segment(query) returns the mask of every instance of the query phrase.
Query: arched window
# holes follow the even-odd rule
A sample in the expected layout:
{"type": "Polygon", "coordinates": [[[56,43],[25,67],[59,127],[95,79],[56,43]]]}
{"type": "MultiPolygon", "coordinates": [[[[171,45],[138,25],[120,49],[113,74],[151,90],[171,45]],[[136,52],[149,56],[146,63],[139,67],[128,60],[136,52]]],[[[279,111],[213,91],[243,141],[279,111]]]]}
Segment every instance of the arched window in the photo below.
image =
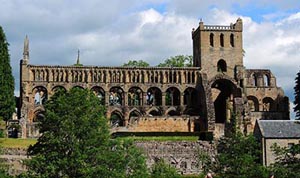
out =
{"type": "Polygon", "coordinates": [[[264,75],[264,86],[269,87],[270,85],[270,79],[268,75],[264,75]]]}
{"type": "Polygon", "coordinates": [[[234,34],[231,34],[230,37],[230,44],[233,48],[235,44],[234,43],[234,34]]]}
{"type": "Polygon", "coordinates": [[[210,46],[213,47],[214,47],[214,34],[212,32],[210,35],[210,46]]]}
{"type": "Polygon", "coordinates": [[[258,86],[257,75],[254,73],[252,76],[252,85],[254,86],[258,86]]]}
{"type": "Polygon", "coordinates": [[[142,100],[143,94],[141,89],[137,87],[133,87],[129,89],[128,94],[128,105],[131,106],[137,106],[142,105],[142,100]]]}
{"type": "Polygon", "coordinates": [[[222,59],[220,60],[219,60],[217,64],[217,68],[218,72],[227,72],[227,66],[226,62],[222,59]]]}
{"type": "Polygon", "coordinates": [[[220,38],[220,46],[223,47],[224,47],[224,34],[221,33],[220,38]]]}

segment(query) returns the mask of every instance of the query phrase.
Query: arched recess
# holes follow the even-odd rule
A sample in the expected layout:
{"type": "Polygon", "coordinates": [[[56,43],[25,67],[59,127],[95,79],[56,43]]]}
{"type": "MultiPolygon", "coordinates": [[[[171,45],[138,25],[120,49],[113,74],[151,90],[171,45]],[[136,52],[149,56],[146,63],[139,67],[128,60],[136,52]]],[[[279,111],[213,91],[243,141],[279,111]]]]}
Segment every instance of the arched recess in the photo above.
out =
{"type": "Polygon", "coordinates": [[[60,85],[56,86],[54,86],[51,91],[53,92],[51,93],[55,93],[59,91],[60,90],[66,92],[67,91],[66,88],[60,85]]]}
{"type": "Polygon", "coordinates": [[[217,79],[212,83],[211,88],[215,88],[217,90],[212,90],[212,94],[215,98],[214,102],[215,114],[216,123],[225,123],[225,121],[229,121],[234,111],[234,98],[237,97],[241,97],[241,93],[240,89],[236,87],[236,85],[230,80],[223,78],[219,79],[217,79]]]}
{"type": "Polygon", "coordinates": [[[71,88],[84,89],[84,87],[76,85],[77,86],[75,86],[71,88]]]}
{"type": "Polygon", "coordinates": [[[105,93],[104,89],[98,86],[93,86],[95,87],[91,87],[93,88],[91,89],[95,95],[99,98],[101,104],[104,105],[105,105],[105,93]]]}
{"type": "Polygon", "coordinates": [[[109,99],[109,104],[115,106],[125,105],[124,104],[124,92],[122,88],[120,87],[112,87],[109,92],[110,92],[109,99]]]}
{"type": "Polygon", "coordinates": [[[259,111],[259,104],[258,99],[254,96],[247,96],[248,102],[248,106],[250,110],[250,111],[254,111],[255,112],[259,111]]]}
{"type": "Polygon", "coordinates": [[[131,106],[138,106],[142,105],[143,101],[142,103],[143,97],[143,91],[138,87],[131,87],[128,91],[128,105],[131,106]]]}
{"type": "Polygon", "coordinates": [[[213,47],[214,47],[214,34],[212,33],[210,33],[210,46],[213,47]]]}
{"type": "Polygon", "coordinates": [[[230,43],[231,47],[234,47],[235,46],[234,39],[234,34],[231,34],[230,37],[230,43]]]}
{"type": "Polygon", "coordinates": [[[199,105],[203,98],[200,98],[199,93],[195,88],[189,87],[185,89],[184,94],[184,104],[186,107],[184,111],[184,115],[185,114],[193,116],[199,115],[202,112],[200,107],[199,105]]]}
{"type": "Polygon", "coordinates": [[[221,59],[220,59],[217,64],[217,68],[218,72],[227,72],[227,65],[225,60],[221,59]]]}
{"type": "Polygon", "coordinates": [[[44,117],[44,111],[40,109],[38,109],[38,110],[34,112],[34,116],[32,122],[40,122],[43,118],[44,120],[45,115],[44,117]]]}
{"type": "Polygon", "coordinates": [[[34,104],[37,105],[42,105],[47,101],[48,97],[48,92],[46,88],[42,86],[38,86],[33,89],[34,99],[34,104]]]}
{"type": "Polygon", "coordinates": [[[147,98],[147,104],[149,105],[160,106],[162,103],[162,93],[160,89],[156,87],[152,87],[147,90],[147,95],[146,100],[147,98]]]}
{"type": "Polygon", "coordinates": [[[166,94],[165,101],[166,105],[171,106],[179,106],[180,104],[180,93],[179,89],[178,89],[175,87],[171,87],[166,90],[166,94]]]}
{"type": "Polygon", "coordinates": [[[252,86],[253,86],[257,87],[258,85],[258,78],[256,73],[254,73],[250,76],[253,76],[251,77],[252,81],[252,86]]]}
{"type": "Polygon", "coordinates": [[[132,109],[129,113],[130,113],[129,116],[129,122],[132,126],[132,124],[136,124],[137,121],[140,116],[142,116],[142,113],[137,109],[136,108],[132,109]]]}
{"type": "Polygon", "coordinates": [[[270,79],[269,75],[266,74],[263,76],[264,80],[264,86],[269,87],[270,85],[270,79]]]}
{"type": "Polygon", "coordinates": [[[166,112],[166,115],[173,116],[179,116],[180,114],[180,112],[174,107],[169,108],[166,112]]]}
{"type": "Polygon", "coordinates": [[[120,127],[125,126],[125,122],[123,114],[118,110],[114,110],[111,114],[110,121],[111,126],[114,127],[120,127]]]}
{"type": "Polygon", "coordinates": [[[220,47],[224,47],[224,34],[222,32],[220,35],[220,47]]]}
{"type": "Polygon", "coordinates": [[[271,111],[275,111],[275,107],[274,100],[273,99],[269,97],[264,97],[262,101],[263,101],[263,111],[267,112],[271,111]]]}
{"type": "Polygon", "coordinates": [[[158,108],[154,107],[150,109],[147,113],[148,115],[155,116],[161,116],[162,115],[160,110],[158,108]]]}

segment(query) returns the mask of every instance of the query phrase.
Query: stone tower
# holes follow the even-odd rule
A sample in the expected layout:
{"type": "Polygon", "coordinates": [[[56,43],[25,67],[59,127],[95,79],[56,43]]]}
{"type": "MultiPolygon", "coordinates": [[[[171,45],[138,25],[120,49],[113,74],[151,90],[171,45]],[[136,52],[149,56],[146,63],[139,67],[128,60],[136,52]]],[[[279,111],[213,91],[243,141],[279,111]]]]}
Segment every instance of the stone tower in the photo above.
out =
{"type": "Polygon", "coordinates": [[[239,17],[235,24],[230,24],[230,26],[210,25],[206,25],[201,21],[198,28],[192,32],[193,45],[194,67],[201,67],[201,71],[207,74],[209,80],[218,73],[222,72],[230,77],[234,78],[234,72],[238,66],[243,66],[243,54],[242,31],[242,21],[239,17]]]}

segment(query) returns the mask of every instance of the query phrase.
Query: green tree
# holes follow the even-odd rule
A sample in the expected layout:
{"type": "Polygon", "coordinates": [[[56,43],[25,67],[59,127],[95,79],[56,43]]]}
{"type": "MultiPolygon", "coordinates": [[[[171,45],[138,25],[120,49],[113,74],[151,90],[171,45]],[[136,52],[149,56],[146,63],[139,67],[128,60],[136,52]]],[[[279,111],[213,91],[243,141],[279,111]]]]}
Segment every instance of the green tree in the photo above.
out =
{"type": "Polygon", "coordinates": [[[165,161],[161,159],[161,160],[158,161],[153,165],[151,174],[151,178],[179,178],[182,177],[178,174],[176,169],[170,165],[166,163],[165,162],[165,161]]]}
{"type": "Polygon", "coordinates": [[[144,158],[139,150],[134,146],[132,142],[115,139],[110,138],[109,130],[107,125],[107,121],[104,117],[104,109],[97,97],[90,91],[77,88],[73,88],[68,92],[58,90],[45,105],[45,110],[44,117],[40,121],[40,131],[41,135],[35,145],[29,147],[28,154],[33,158],[26,163],[29,169],[27,174],[22,177],[45,177],[49,178],[70,177],[112,177],[147,177],[148,175],[144,158]]]}
{"type": "Polygon", "coordinates": [[[235,134],[230,135],[232,136],[221,138],[219,141],[217,147],[218,153],[215,164],[210,164],[212,165],[211,170],[216,173],[219,177],[226,178],[257,178],[257,177],[261,178],[268,177],[268,173],[266,168],[261,165],[260,160],[260,146],[256,139],[252,135],[248,136],[244,136],[240,133],[235,134]]]}
{"type": "Polygon", "coordinates": [[[0,27],[0,120],[1,118],[6,121],[10,119],[15,110],[15,106],[14,87],[14,78],[12,74],[12,69],[10,65],[10,57],[8,49],[8,42],[7,42],[5,34],[1,26],[0,27]]]}
{"type": "Polygon", "coordinates": [[[149,63],[145,62],[147,61],[140,60],[136,61],[138,60],[129,60],[129,62],[123,64],[124,67],[149,67],[149,63]]]}
{"type": "Polygon", "coordinates": [[[276,161],[275,163],[271,165],[271,169],[274,174],[275,177],[285,178],[296,177],[294,178],[299,178],[300,176],[300,144],[293,145],[289,148],[285,147],[279,147],[276,143],[271,147],[276,157],[276,161]]]}
{"type": "Polygon", "coordinates": [[[295,96],[294,105],[295,105],[294,110],[296,113],[296,119],[300,120],[300,70],[297,74],[297,77],[295,79],[295,84],[296,84],[294,88],[295,94],[294,92],[295,96]]]}
{"type": "Polygon", "coordinates": [[[159,64],[158,67],[192,67],[193,65],[193,56],[187,55],[176,55],[178,56],[174,56],[167,59],[162,63],[159,64]]]}

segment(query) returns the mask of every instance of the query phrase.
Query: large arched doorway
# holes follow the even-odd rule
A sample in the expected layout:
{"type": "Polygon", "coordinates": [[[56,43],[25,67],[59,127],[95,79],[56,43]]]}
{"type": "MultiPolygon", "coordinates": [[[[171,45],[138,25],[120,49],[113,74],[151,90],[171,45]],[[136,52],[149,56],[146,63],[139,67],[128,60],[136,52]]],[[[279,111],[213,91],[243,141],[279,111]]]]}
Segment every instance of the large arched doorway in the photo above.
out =
{"type": "Polygon", "coordinates": [[[234,98],[236,97],[240,97],[241,93],[234,83],[231,81],[227,79],[219,79],[215,81],[214,81],[211,87],[212,87],[212,94],[214,103],[215,113],[215,119],[216,123],[225,123],[226,121],[230,122],[231,118],[234,113],[234,98]]]}

